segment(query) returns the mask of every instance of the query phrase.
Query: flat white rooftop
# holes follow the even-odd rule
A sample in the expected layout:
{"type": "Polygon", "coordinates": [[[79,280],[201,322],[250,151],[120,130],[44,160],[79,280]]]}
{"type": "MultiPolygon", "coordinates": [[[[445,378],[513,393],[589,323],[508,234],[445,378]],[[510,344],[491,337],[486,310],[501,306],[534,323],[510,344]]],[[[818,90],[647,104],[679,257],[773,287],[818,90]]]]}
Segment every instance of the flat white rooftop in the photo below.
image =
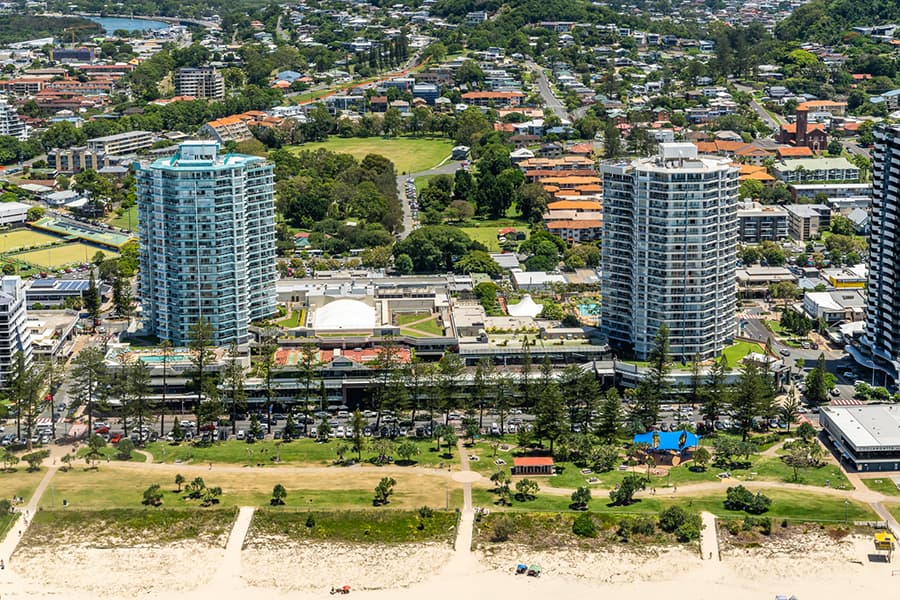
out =
{"type": "Polygon", "coordinates": [[[844,406],[832,406],[822,407],[821,412],[839,428],[844,438],[858,451],[887,451],[900,449],[900,405],[880,405],[844,406]]]}

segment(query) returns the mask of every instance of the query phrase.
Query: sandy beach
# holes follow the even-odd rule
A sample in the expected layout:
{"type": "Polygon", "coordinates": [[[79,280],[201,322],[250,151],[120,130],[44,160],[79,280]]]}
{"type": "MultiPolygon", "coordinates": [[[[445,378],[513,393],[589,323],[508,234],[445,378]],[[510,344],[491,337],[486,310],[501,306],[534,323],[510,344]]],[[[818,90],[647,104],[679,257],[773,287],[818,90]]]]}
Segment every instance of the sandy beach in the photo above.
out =
{"type": "Polygon", "coordinates": [[[97,548],[70,546],[56,550],[22,548],[15,556],[12,567],[0,573],[0,595],[4,600],[116,598],[239,598],[246,600],[269,598],[313,599],[327,597],[331,584],[351,584],[353,597],[380,599],[426,598],[430,599],[513,597],[523,599],[569,596],[629,600],[663,594],[701,599],[772,600],[776,594],[795,594],[800,600],[883,596],[886,588],[896,585],[891,564],[868,560],[873,552],[869,536],[850,536],[837,540],[815,531],[783,539],[763,540],[752,548],[723,547],[723,561],[701,561],[697,550],[685,547],[635,548],[616,546],[600,551],[534,549],[506,544],[481,553],[453,552],[448,546],[423,544],[365,546],[319,542],[301,543],[273,540],[253,542],[241,551],[240,572],[214,576],[223,550],[188,542],[161,547],[97,548]],[[541,564],[544,571],[540,579],[514,575],[513,568],[518,561],[541,564]]]}
{"type": "Polygon", "coordinates": [[[353,590],[401,589],[425,580],[449,560],[453,552],[448,544],[417,544],[371,545],[307,542],[296,542],[284,537],[270,536],[247,543],[241,553],[242,581],[251,587],[268,588],[291,592],[298,591],[317,592],[335,585],[350,585],[353,590]]]}

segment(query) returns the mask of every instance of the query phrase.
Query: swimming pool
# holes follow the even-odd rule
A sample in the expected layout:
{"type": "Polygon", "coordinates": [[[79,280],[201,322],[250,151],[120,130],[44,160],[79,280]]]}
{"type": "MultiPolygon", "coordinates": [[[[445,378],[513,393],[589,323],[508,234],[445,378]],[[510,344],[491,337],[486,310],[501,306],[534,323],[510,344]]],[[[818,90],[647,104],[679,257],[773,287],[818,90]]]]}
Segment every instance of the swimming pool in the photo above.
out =
{"type": "Polygon", "coordinates": [[[187,354],[173,354],[166,357],[159,355],[148,355],[140,356],[140,361],[147,363],[162,363],[165,357],[167,361],[172,363],[177,362],[187,362],[191,360],[191,356],[187,354]]]}
{"type": "Polygon", "coordinates": [[[599,316],[600,310],[600,305],[596,303],[586,303],[578,305],[578,309],[581,316],[599,316]]]}

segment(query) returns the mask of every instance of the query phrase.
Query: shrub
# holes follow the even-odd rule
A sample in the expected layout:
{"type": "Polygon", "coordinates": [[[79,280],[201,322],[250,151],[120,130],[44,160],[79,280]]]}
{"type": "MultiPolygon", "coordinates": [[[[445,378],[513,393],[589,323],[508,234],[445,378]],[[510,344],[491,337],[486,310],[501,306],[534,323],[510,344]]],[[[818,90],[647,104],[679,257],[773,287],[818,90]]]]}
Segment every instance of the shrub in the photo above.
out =
{"type": "Polygon", "coordinates": [[[771,504],[771,499],[759,492],[755,495],[743,486],[739,486],[727,488],[726,498],[724,505],[726,509],[747,512],[751,514],[761,514],[767,511],[771,504]]]}
{"type": "Polygon", "coordinates": [[[427,506],[423,506],[418,509],[418,514],[421,519],[430,519],[433,515],[433,509],[427,506]]]}
{"type": "Polygon", "coordinates": [[[572,530],[576,536],[594,538],[597,534],[596,526],[592,517],[588,511],[577,516],[573,523],[572,530]]]}
{"type": "Polygon", "coordinates": [[[505,542],[509,540],[510,536],[515,533],[515,525],[511,518],[503,516],[499,518],[494,525],[491,533],[490,540],[493,542],[505,542]]]}
{"type": "Polygon", "coordinates": [[[681,524],[676,531],[676,539],[680,542],[685,543],[699,539],[701,532],[699,518],[697,519],[691,519],[681,524]]]}
{"type": "Polygon", "coordinates": [[[659,528],[668,533],[673,533],[685,523],[689,520],[689,513],[680,506],[672,506],[660,512],[659,519],[659,528]]]}
{"type": "Polygon", "coordinates": [[[305,524],[306,528],[314,528],[316,524],[314,516],[313,516],[311,512],[307,517],[305,524]]]}
{"type": "Polygon", "coordinates": [[[645,516],[640,516],[635,518],[634,522],[632,525],[632,531],[636,534],[647,536],[651,536],[655,533],[657,522],[653,517],[645,516]]]}

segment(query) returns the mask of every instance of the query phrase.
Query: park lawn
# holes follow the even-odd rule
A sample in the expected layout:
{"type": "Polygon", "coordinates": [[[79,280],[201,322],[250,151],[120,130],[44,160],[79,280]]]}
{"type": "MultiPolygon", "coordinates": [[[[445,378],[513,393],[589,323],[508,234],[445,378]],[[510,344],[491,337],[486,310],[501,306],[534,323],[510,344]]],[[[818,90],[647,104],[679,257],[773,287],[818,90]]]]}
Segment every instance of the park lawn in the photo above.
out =
{"type": "Polygon", "coordinates": [[[5,233],[0,234],[0,253],[5,253],[25,248],[45,245],[60,242],[61,238],[56,236],[26,228],[9,231],[5,233]]]}
{"type": "Polygon", "coordinates": [[[888,476],[883,478],[862,478],[863,483],[870,489],[888,496],[900,496],[900,489],[888,476]]]}
{"type": "MultiPolygon", "coordinates": [[[[878,521],[877,515],[865,504],[852,500],[845,506],[844,498],[836,496],[777,489],[766,490],[753,488],[752,492],[761,491],[772,500],[770,510],[761,516],[798,522],[843,522],[846,514],[849,521],[878,521]]],[[[611,506],[608,492],[594,494],[588,508],[593,512],[624,515],[635,514],[656,514],[674,504],[696,512],[708,511],[722,518],[743,518],[747,513],[724,509],[726,486],[720,493],[691,496],[687,494],[648,496],[643,491],[637,502],[627,506],[611,506]]],[[[493,504],[496,497],[489,489],[475,488],[473,492],[473,504],[494,510],[515,511],[568,511],[571,497],[544,494],[539,491],[535,500],[519,502],[514,499],[511,507],[501,507],[493,504]]],[[[900,503],[889,508],[896,508],[896,515],[900,516],[900,503]]]]}
{"type": "Polygon", "coordinates": [[[129,231],[137,231],[138,228],[137,205],[135,205],[125,210],[121,216],[120,216],[113,212],[113,217],[109,219],[108,224],[117,228],[129,231]]]}
{"type": "MultiPolygon", "coordinates": [[[[99,461],[104,462],[124,462],[117,457],[117,451],[115,447],[111,446],[106,446],[98,450],[102,457],[99,461]]],[[[134,451],[127,462],[141,463],[146,462],[146,455],[134,451]]],[[[76,452],[76,458],[84,460],[90,450],[86,447],[82,447],[76,452]]]]}
{"type": "Polygon", "coordinates": [[[90,263],[98,251],[108,258],[118,257],[118,253],[105,249],[79,242],[72,242],[66,244],[45,249],[37,250],[16,254],[11,257],[16,260],[36,265],[42,268],[54,269],[70,265],[90,263]]]}
{"type": "Polygon", "coordinates": [[[851,484],[836,465],[829,463],[817,468],[798,468],[798,479],[794,480],[793,468],[789,466],[778,457],[770,457],[764,458],[752,457],[753,461],[752,466],[747,470],[736,469],[731,471],[737,479],[779,481],[811,486],[826,487],[826,481],[829,487],[836,489],[851,489],[851,484]]]}
{"type": "Polygon", "coordinates": [[[760,344],[740,341],[724,349],[723,353],[730,368],[736,368],[740,363],[743,358],[752,353],[761,353],[765,351],[760,344]]]}
{"type": "Polygon", "coordinates": [[[514,226],[517,231],[528,232],[527,227],[518,222],[505,226],[490,226],[468,227],[460,227],[460,229],[470,237],[473,241],[477,241],[483,244],[492,252],[500,252],[500,244],[497,235],[500,229],[514,226]]]}
{"type": "Polygon", "coordinates": [[[46,469],[42,468],[37,471],[32,472],[26,471],[26,463],[20,462],[14,471],[10,472],[4,470],[0,470],[0,498],[4,498],[8,499],[13,496],[21,496],[27,504],[41,480],[46,473],[46,469]]]}
{"type": "MultiPolygon", "coordinates": [[[[647,466],[637,466],[624,471],[616,469],[610,471],[585,474],[580,473],[580,468],[572,463],[556,463],[558,475],[548,478],[548,484],[554,487],[573,489],[584,486],[608,489],[620,483],[625,476],[633,472],[647,477],[647,466]],[[588,478],[595,478],[600,481],[593,483],[588,483],[588,478]]],[[[715,473],[708,468],[704,471],[693,472],[689,469],[690,463],[667,470],[660,466],[651,472],[648,487],[662,488],[674,485],[713,481],[717,480],[715,473]]]]}
{"type": "Polygon", "coordinates": [[[364,138],[344,138],[333,136],[323,142],[312,142],[288,148],[295,152],[324,148],[333,152],[350,154],[360,161],[368,154],[382,155],[393,162],[398,175],[424,171],[435,167],[450,156],[454,143],[448,138],[409,137],[387,138],[378,137],[364,138]]]}
{"type": "MultiPolygon", "coordinates": [[[[146,446],[145,450],[153,455],[154,461],[158,463],[213,464],[239,464],[247,466],[270,465],[275,468],[288,465],[333,466],[339,469],[337,447],[343,443],[350,445],[350,440],[340,440],[333,439],[326,443],[318,443],[312,439],[305,438],[285,443],[270,440],[260,441],[253,444],[235,440],[219,442],[209,446],[194,446],[189,443],[173,444],[165,442],[155,442],[146,446]],[[280,461],[272,460],[279,455],[280,461]]],[[[411,460],[414,465],[444,468],[450,463],[458,463],[458,457],[456,453],[451,457],[446,457],[445,450],[437,451],[432,440],[407,440],[419,446],[419,453],[411,460]]],[[[375,455],[371,450],[370,437],[367,441],[362,452],[363,462],[367,461],[375,455]]],[[[355,458],[355,454],[350,450],[343,456],[347,460],[355,458]]],[[[394,449],[393,455],[395,460],[401,460],[394,449]]]]}
{"type": "Polygon", "coordinates": [[[452,543],[455,537],[457,518],[456,512],[433,510],[430,515],[424,516],[416,510],[392,510],[388,506],[364,511],[344,512],[332,511],[299,511],[272,509],[256,511],[247,537],[251,541],[258,537],[265,541],[274,536],[285,536],[292,539],[309,540],[326,540],[352,542],[392,543],[433,542],[452,543]]]}
{"type": "Polygon", "coordinates": [[[156,543],[170,543],[185,540],[204,540],[223,548],[237,513],[236,509],[211,509],[131,508],[119,508],[96,510],[80,510],[71,507],[63,510],[41,510],[35,515],[32,523],[25,535],[22,543],[29,547],[58,545],[60,539],[76,539],[84,543],[94,543],[101,547],[122,546],[133,544],[145,544],[149,539],[156,543]],[[109,537],[112,532],[116,538],[113,542],[109,537]]]}
{"type": "Polygon", "coordinates": [[[145,449],[153,455],[154,462],[195,464],[218,463],[242,464],[247,466],[263,464],[276,464],[273,458],[280,456],[280,464],[300,464],[331,465],[337,461],[336,444],[334,440],[321,444],[311,439],[298,439],[285,444],[271,440],[259,441],[250,445],[243,441],[231,440],[206,446],[194,445],[188,442],[173,444],[166,442],[156,442],[147,445],[145,449]]]}
{"type": "MultiPolygon", "coordinates": [[[[401,469],[337,469],[329,473],[277,470],[256,470],[252,472],[230,469],[214,469],[210,470],[196,468],[186,469],[182,474],[187,481],[201,476],[209,487],[221,486],[220,506],[268,506],[274,486],[281,483],[287,490],[286,507],[349,509],[371,507],[375,487],[382,477],[389,476],[396,480],[395,492],[391,499],[391,506],[413,509],[424,505],[444,506],[450,491],[459,488],[458,484],[443,476],[411,471],[403,473],[401,469]]],[[[102,464],[98,470],[74,469],[66,473],[58,473],[42,498],[41,505],[46,509],[59,508],[65,498],[74,509],[140,508],[144,490],[154,484],[159,484],[164,492],[163,508],[200,508],[199,501],[186,499],[174,483],[175,471],[141,470],[102,464]]]]}
{"type": "Polygon", "coordinates": [[[467,447],[467,451],[470,456],[478,456],[480,460],[470,460],[469,465],[471,470],[478,472],[487,477],[501,469],[509,471],[513,464],[513,458],[517,455],[516,448],[515,436],[505,436],[501,441],[509,449],[505,450],[498,448],[495,452],[491,445],[490,440],[480,439],[476,441],[475,446],[467,447]],[[498,459],[502,460],[504,464],[497,465],[494,461],[498,459]]]}

